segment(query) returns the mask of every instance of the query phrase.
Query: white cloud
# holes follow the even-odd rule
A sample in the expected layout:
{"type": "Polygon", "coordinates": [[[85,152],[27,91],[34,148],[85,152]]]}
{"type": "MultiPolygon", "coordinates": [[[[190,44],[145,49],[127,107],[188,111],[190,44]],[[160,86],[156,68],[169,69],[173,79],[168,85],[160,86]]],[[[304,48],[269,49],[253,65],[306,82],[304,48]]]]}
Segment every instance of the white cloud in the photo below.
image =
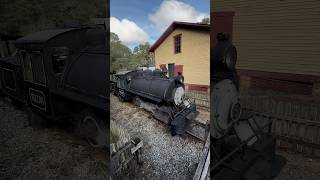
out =
{"type": "Polygon", "coordinates": [[[158,8],[151,14],[149,14],[149,19],[157,30],[161,32],[165,30],[173,21],[195,22],[199,22],[205,17],[209,17],[209,14],[197,11],[194,7],[178,0],[164,0],[158,8]]]}
{"type": "Polygon", "coordinates": [[[148,41],[148,34],[136,24],[136,23],[125,18],[125,19],[120,20],[114,17],[111,17],[110,20],[110,31],[116,33],[119,37],[122,42],[126,45],[131,45],[137,43],[143,43],[148,41]]]}

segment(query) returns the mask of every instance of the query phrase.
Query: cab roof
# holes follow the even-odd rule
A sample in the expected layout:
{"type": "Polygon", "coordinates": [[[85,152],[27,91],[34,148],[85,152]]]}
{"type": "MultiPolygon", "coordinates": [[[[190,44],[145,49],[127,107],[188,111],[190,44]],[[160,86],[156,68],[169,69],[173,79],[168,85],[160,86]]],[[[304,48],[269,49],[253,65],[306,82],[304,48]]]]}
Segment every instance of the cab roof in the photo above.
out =
{"type": "Polygon", "coordinates": [[[61,29],[47,30],[33,33],[23,37],[16,40],[16,44],[20,44],[37,43],[45,43],[51,39],[55,37],[64,33],[72,31],[79,30],[79,28],[70,28],[66,29],[61,29]]]}
{"type": "Polygon", "coordinates": [[[78,28],[71,28],[59,29],[47,30],[33,33],[24,37],[17,39],[15,44],[17,48],[22,49],[41,50],[51,42],[54,41],[54,44],[59,43],[63,44],[67,43],[70,45],[77,47],[81,44],[83,45],[84,51],[102,53],[107,53],[106,40],[106,31],[100,27],[80,27],[78,28]],[[76,37],[75,34],[79,34],[76,37]]]}

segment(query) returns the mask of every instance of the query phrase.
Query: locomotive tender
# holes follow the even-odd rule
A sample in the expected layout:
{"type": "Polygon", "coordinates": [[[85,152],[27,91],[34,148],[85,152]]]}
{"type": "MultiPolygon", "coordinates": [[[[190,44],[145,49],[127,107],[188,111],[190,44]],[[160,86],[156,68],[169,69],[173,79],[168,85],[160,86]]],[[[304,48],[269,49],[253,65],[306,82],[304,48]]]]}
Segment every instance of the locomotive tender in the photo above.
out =
{"type": "Polygon", "coordinates": [[[75,28],[48,30],[34,33],[16,40],[15,44],[18,49],[18,55],[5,59],[0,59],[0,78],[2,86],[1,91],[8,96],[25,104],[29,107],[30,117],[31,123],[35,125],[42,125],[46,120],[59,121],[71,120],[78,125],[80,132],[92,145],[102,147],[108,146],[107,131],[108,124],[106,118],[109,116],[108,91],[106,80],[109,69],[107,66],[109,55],[106,44],[108,42],[106,30],[100,27],[83,27],[81,28],[75,28]]]}
{"type": "Polygon", "coordinates": [[[5,95],[10,97],[15,105],[20,105],[24,101],[25,97],[23,97],[23,84],[22,71],[19,60],[17,54],[17,50],[15,46],[14,45],[15,40],[22,37],[19,36],[0,34],[0,88],[0,95],[5,95]]]}
{"type": "Polygon", "coordinates": [[[19,60],[17,56],[12,56],[8,57],[0,58],[0,92],[5,95],[11,98],[13,103],[17,104],[18,105],[23,104],[25,100],[24,89],[23,79],[22,70],[19,60]]]}
{"type": "Polygon", "coordinates": [[[157,105],[157,110],[165,114],[168,119],[167,123],[169,124],[172,135],[180,134],[184,134],[187,129],[188,129],[191,122],[198,114],[195,103],[193,102],[185,96],[185,91],[183,82],[175,78],[167,78],[162,76],[162,71],[158,69],[153,71],[146,69],[148,70],[137,70],[120,72],[115,75],[116,79],[116,83],[115,94],[119,97],[120,101],[132,101],[139,106],[144,101],[157,105]]]}

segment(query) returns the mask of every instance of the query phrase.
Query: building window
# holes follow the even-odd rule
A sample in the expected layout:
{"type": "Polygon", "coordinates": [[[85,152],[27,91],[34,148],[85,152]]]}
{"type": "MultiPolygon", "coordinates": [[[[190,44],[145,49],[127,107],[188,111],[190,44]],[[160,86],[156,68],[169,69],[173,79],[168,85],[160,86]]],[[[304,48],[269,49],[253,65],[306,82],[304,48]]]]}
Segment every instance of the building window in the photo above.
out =
{"type": "Polygon", "coordinates": [[[180,53],[181,53],[181,34],[174,36],[174,52],[175,54],[180,53]]]}

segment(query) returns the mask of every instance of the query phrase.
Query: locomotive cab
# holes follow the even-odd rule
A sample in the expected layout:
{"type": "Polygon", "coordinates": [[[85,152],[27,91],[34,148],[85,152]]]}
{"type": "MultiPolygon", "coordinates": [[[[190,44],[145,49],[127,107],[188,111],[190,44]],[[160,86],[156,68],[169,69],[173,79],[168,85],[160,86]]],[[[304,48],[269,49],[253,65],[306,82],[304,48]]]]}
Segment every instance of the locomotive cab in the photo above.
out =
{"type": "Polygon", "coordinates": [[[115,93],[118,97],[120,101],[127,101],[132,100],[132,99],[131,95],[127,92],[126,91],[127,87],[130,82],[133,75],[139,73],[139,71],[121,71],[123,72],[119,72],[114,75],[115,82],[116,86],[115,89],[115,93]]]}
{"type": "Polygon", "coordinates": [[[108,92],[106,81],[108,53],[106,47],[106,32],[102,28],[86,28],[79,28],[50,30],[34,33],[17,40],[16,45],[19,50],[19,56],[22,66],[24,82],[25,92],[32,117],[32,123],[39,124],[45,123],[42,117],[55,121],[74,120],[80,128],[81,134],[89,134],[91,144],[106,145],[106,129],[107,125],[103,117],[107,117],[107,96],[108,92]],[[88,123],[96,127],[89,132],[85,127],[88,123]]]}
{"type": "Polygon", "coordinates": [[[61,61],[59,49],[67,47],[75,50],[74,55],[79,54],[79,50],[84,47],[84,42],[79,38],[78,42],[69,42],[76,39],[70,36],[77,36],[79,37],[85,33],[85,29],[66,29],[62,30],[51,30],[34,33],[19,39],[15,42],[19,50],[19,57],[22,65],[24,82],[26,89],[27,103],[31,106],[33,111],[35,111],[43,116],[53,119],[57,118],[52,101],[52,96],[51,92],[58,90],[61,83],[61,74],[63,73],[62,64],[66,63],[66,58],[72,59],[71,54],[69,56],[65,56],[64,62],[61,61]]]}

